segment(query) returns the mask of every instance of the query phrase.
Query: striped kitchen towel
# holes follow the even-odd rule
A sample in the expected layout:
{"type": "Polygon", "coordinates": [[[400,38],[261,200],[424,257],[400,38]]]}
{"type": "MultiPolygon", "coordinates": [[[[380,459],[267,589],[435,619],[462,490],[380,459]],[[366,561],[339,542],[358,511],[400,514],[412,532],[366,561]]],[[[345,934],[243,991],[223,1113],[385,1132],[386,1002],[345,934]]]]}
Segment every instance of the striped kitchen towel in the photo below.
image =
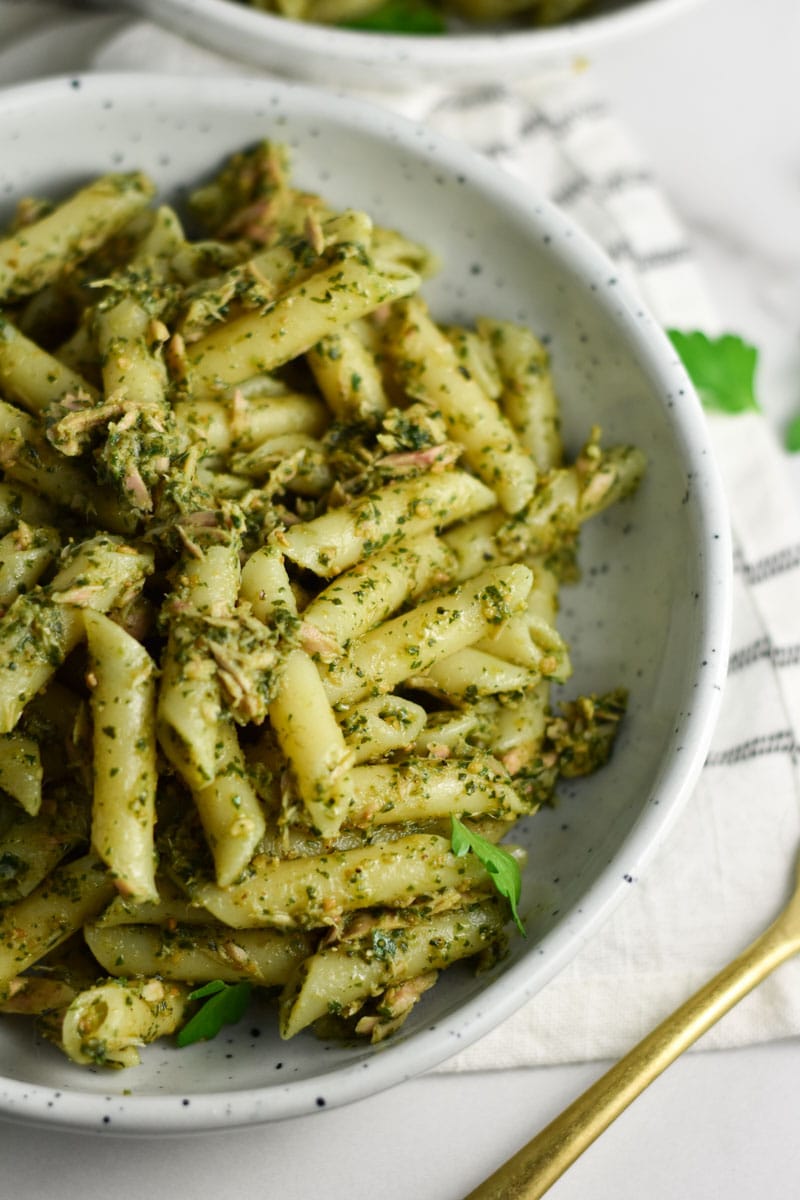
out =
{"type": "MultiPolygon", "coordinates": [[[[577,957],[516,1015],[439,1069],[472,1070],[618,1056],[740,949],[767,923],[784,899],[800,837],[796,756],[800,719],[800,523],[780,452],[764,419],[753,413],[733,418],[711,417],[712,433],[731,508],[736,546],[733,651],[719,726],[697,789],[668,840],[628,899],[577,957]]],[[[594,90],[590,71],[556,75],[512,88],[497,86],[455,91],[427,89],[401,95],[368,97],[472,145],[526,185],[548,194],[598,241],[665,325],[719,332],[720,321],[705,291],[685,235],[668,202],[623,128],[594,90]]],[[[147,22],[132,19],[97,46],[92,65],[103,70],[133,69],[206,74],[257,73],[195,47],[147,22]]],[[[743,1044],[800,1033],[800,963],[788,963],[701,1040],[702,1047],[743,1044]]]]}

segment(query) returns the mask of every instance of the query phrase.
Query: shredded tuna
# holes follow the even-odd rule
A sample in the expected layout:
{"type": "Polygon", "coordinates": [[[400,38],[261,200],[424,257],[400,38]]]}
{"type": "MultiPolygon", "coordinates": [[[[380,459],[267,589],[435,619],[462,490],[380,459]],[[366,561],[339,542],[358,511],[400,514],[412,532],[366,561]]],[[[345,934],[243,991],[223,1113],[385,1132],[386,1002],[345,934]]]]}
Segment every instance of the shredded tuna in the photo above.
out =
{"type": "Polygon", "coordinates": [[[311,655],[318,654],[324,658],[332,658],[340,656],[342,652],[340,645],[331,636],[326,634],[310,622],[302,621],[300,627],[299,636],[301,645],[306,652],[311,655]]]}
{"type": "Polygon", "coordinates": [[[378,459],[375,465],[380,468],[391,470],[396,475],[425,470],[440,471],[452,465],[458,458],[461,452],[460,448],[453,443],[445,443],[419,450],[398,452],[378,459]]]}
{"type": "Polygon", "coordinates": [[[152,498],[137,468],[132,468],[124,478],[123,483],[125,490],[128,494],[133,506],[144,512],[152,511],[153,505],[152,498]]]}

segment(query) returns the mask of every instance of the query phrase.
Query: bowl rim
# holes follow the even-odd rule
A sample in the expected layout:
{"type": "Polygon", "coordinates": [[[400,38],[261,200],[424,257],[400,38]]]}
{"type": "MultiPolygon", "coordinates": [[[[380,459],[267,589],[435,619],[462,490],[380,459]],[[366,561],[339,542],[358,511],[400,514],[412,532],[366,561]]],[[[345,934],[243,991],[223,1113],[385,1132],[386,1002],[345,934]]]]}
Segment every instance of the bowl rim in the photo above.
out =
{"type": "Polygon", "coordinates": [[[700,0],[638,0],[634,7],[577,17],[557,25],[532,29],[464,32],[454,36],[383,34],[299,21],[254,9],[249,4],[223,0],[122,0],[125,5],[169,26],[171,15],[188,21],[188,37],[202,41],[191,22],[198,17],[213,23],[218,28],[241,37],[246,56],[252,61],[253,49],[263,43],[271,49],[292,49],[302,54],[314,49],[332,62],[361,61],[368,66],[399,67],[405,62],[411,68],[483,68],[488,55],[501,55],[507,64],[572,58],[591,48],[638,32],[645,27],[696,5],[700,0]]]}
{"type": "MultiPolygon", "coordinates": [[[[701,771],[719,709],[727,664],[732,612],[732,554],[726,502],[703,409],[680,361],[664,332],[593,240],[556,206],[471,149],[382,108],[301,84],[229,77],[212,81],[215,100],[225,110],[260,108],[266,96],[276,97],[298,117],[323,115],[354,135],[387,138],[413,158],[437,163],[467,177],[468,184],[540,233],[555,233],[549,247],[623,331],[630,350],[664,401],[681,399],[671,407],[673,427],[688,471],[692,471],[697,548],[704,567],[697,626],[696,662],[707,661],[708,669],[696,671],[691,707],[677,719],[670,746],[679,741],[683,752],[663,755],[648,801],[624,840],[580,900],[537,945],[536,970],[532,972],[529,953],[508,968],[480,994],[447,1016],[447,1038],[436,1024],[420,1030],[401,1043],[383,1043],[373,1056],[309,1079],[218,1093],[191,1093],[190,1105],[179,1095],[103,1093],[35,1085],[0,1076],[0,1115],[6,1119],[100,1132],[112,1112],[114,1134],[168,1134],[240,1127],[301,1115],[361,1099],[423,1073],[488,1033],[525,1003],[569,961],[621,903],[678,818],[701,771]]],[[[0,118],[55,106],[67,107],[65,94],[100,101],[112,97],[117,111],[161,103],[191,103],[195,80],[186,76],[128,73],[59,76],[0,90],[0,118]]]]}

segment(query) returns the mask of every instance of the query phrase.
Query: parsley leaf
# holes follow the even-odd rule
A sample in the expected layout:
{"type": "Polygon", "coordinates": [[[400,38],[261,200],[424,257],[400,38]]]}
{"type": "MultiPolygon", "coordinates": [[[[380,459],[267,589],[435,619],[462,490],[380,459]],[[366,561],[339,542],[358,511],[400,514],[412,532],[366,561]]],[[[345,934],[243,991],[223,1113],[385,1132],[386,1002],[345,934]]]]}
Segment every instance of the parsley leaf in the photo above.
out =
{"type": "Polygon", "coordinates": [[[184,1047],[201,1040],[209,1040],[214,1038],[225,1024],[234,1024],[241,1019],[249,1002],[252,986],[246,982],[227,984],[219,979],[206,984],[190,993],[189,999],[207,999],[205,1003],[178,1033],[177,1042],[179,1047],[184,1047]]]}
{"type": "Polygon", "coordinates": [[[497,892],[509,901],[513,918],[522,936],[527,936],[524,926],[519,916],[517,907],[521,894],[521,875],[517,861],[506,849],[490,842],[478,834],[470,830],[456,817],[451,816],[451,846],[455,855],[462,856],[472,850],[490,876],[497,892]]]}
{"type": "Polygon", "coordinates": [[[714,339],[699,331],[686,332],[670,329],[668,334],[699,394],[702,403],[707,409],[733,414],[760,409],[755,396],[754,379],[758,356],[758,350],[737,335],[726,334],[714,339]]]}
{"type": "Polygon", "coordinates": [[[446,23],[441,13],[432,5],[422,0],[386,0],[383,4],[374,11],[340,22],[341,27],[345,28],[370,32],[408,34],[443,34],[446,29],[446,23]]]}
{"type": "Polygon", "coordinates": [[[800,452],[800,417],[795,417],[790,422],[786,429],[784,440],[786,449],[791,453],[796,453],[800,452]]]}

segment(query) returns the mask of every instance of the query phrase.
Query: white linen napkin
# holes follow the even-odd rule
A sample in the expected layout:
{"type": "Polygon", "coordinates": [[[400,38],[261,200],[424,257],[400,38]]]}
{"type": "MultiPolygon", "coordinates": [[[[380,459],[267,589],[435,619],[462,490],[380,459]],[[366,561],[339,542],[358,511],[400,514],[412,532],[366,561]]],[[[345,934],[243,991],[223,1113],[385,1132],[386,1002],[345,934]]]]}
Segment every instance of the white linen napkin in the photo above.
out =
{"type": "MultiPolygon", "coordinates": [[[[512,1018],[438,1069],[445,1071],[501,1068],[618,1056],[740,950],[772,918],[785,898],[800,837],[796,759],[800,721],[800,609],[794,600],[800,580],[800,525],[779,450],[763,418],[753,415],[711,419],[712,432],[732,512],[736,546],[733,650],[720,723],[696,791],[666,844],[622,906],[568,967],[512,1018]]],[[[464,90],[424,89],[409,93],[367,97],[472,145],[510,173],[554,199],[599,242],[665,325],[719,332],[719,324],[679,223],[626,133],[593,90],[590,72],[556,75],[511,89],[501,86],[464,90]]],[[[211,53],[143,21],[133,20],[100,44],[91,64],[99,70],[151,70],[204,75],[259,72],[211,53]]],[[[703,1048],[751,1043],[800,1033],[800,963],[788,963],[700,1041],[703,1048]]]]}

